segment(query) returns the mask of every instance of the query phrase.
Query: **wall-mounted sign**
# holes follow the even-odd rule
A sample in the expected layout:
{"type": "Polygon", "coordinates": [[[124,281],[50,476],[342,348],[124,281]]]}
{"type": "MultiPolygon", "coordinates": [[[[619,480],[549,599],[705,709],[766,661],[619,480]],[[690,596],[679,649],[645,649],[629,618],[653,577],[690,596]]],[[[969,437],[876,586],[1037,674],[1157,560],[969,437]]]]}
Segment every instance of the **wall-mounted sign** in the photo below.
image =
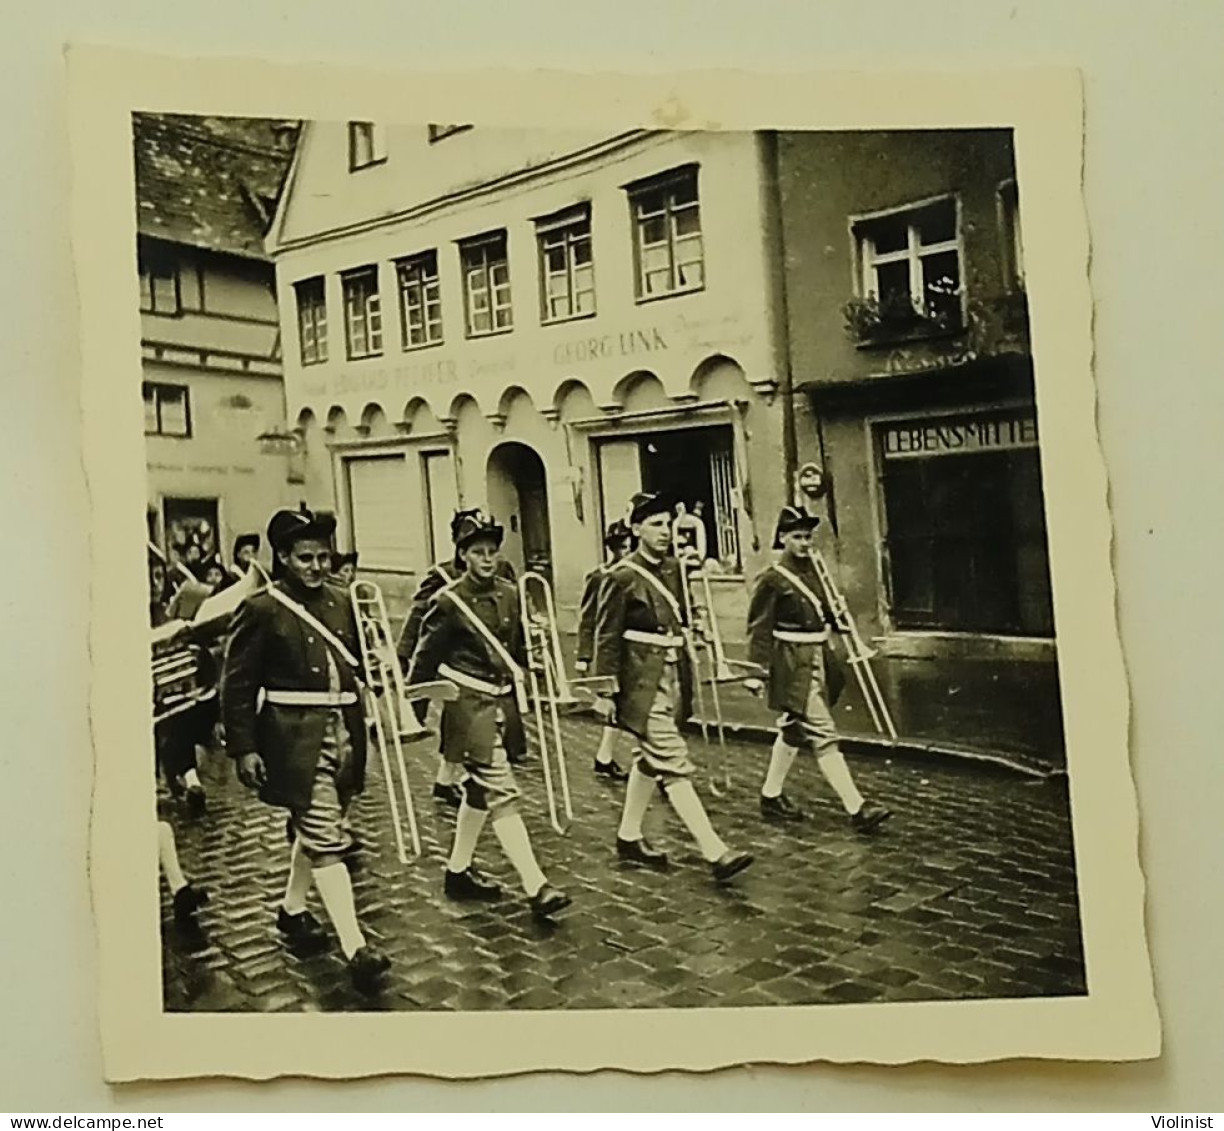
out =
{"type": "Polygon", "coordinates": [[[650,327],[645,329],[587,337],[558,344],[552,357],[556,365],[564,365],[664,351],[668,348],[668,343],[658,327],[650,327]]]}
{"type": "Polygon", "coordinates": [[[975,453],[1036,447],[1038,443],[1035,409],[1024,407],[1014,409],[964,413],[888,422],[880,426],[882,452],[885,459],[917,458],[975,453]]]}

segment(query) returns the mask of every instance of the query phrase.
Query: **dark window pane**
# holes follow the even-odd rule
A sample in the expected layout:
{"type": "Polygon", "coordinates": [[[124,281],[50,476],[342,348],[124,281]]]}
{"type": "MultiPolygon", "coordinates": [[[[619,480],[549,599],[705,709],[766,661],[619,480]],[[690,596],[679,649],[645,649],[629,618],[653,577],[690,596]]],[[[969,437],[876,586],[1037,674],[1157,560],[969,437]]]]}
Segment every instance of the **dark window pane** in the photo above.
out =
{"type": "Polygon", "coordinates": [[[954,201],[942,201],[923,210],[918,214],[917,223],[920,244],[932,244],[953,241],[956,237],[956,209],[954,201]]]}
{"type": "Polygon", "coordinates": [[[912,302],[910,290],[910,274],[909,261],[904,260],[877,266],[875,270],[878,300],[882,315],[886,316],[906,315],[912,311],[912,302]]]}
{"type": "Polygon", "coordinates": [[[958,322],[960,314],[960,271],[958,253],[951,251],[923,257],[921,263],[924,291],[924,304],[928,314],[934,317],[958,322]]]}
{"type": "Polygon", "coordinates": [[[877,253],[884,254],[902,251],[908,247],[908,214],[902,214],[871,222],[865,229],[866,233],[871,239],[877,253]]]}

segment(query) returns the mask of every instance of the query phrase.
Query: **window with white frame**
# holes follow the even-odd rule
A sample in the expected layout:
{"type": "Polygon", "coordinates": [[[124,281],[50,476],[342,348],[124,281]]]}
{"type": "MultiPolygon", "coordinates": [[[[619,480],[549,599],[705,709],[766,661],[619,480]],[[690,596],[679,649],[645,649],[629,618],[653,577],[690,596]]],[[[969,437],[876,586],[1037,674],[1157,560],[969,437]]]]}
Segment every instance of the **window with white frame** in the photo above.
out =
{"type": "Polygon", "coordinates": [[[297,306],[301,361],[304,366],[323,363],[328,361],[325,287],[323,277],[318,276],[300,281],[295,286],[297,306]]]}
{"type": "Polygon", "coordinates": [[[513,324],[506,232],[504,230],[461,243],[460,250],[464,288],[467,337],[475,337],[510,330],[513,324]]]}
{"type": "Polygon", "coordinates": [[[592,252],[590,208],[585,205],[536,223],[540,258],[541,302],[542,320],[547,323],[595,314],[594,270],[592,252]]]}
{"type": "Polygon", "coordinates": [[[696,167],[689,167],[628,188],[633,219],[637,273],[637,295],[640,300],[676,293],[701,289],[705,281],[704,256],[696,167]]]}
{"type": "Polygon", "coordinates": [[[443,339],[443,330],[437,252],[432,250],[397,262],[397,273],[399,286],[403,349],[411,349],[440,343],[443,339]]]}
{"type": "Polygon", "coordinates": [[[1017,183],[1012,179],[1001,184],[999,191],[1000,218],[1002,230],[1006,282],[1011,290],[1023,290],[1025,278],[1017,183]]]}
{"type": "Polygon", "coordinates": [[[348,126],[349,156],[349,167],[351,172],[382,163],[387,159],[387,148],[386,127],[382,124],[366,121],[349,121],[348,126]]]}
{"type": "Polygon", "coordinates": [[[377,266],[368,266],[346,273],[342,277],[347,353],[350,360],[381,355],[382,351],[382,321],[377,266]]]}
{"type": "Polygon", "coordinates": [[[861,269],[862,296],[874,305],[880,324],[946,329],[959,328],[963,322],[963,291],[958,208],[956,198],[949,197],[859,220],[853,225],[861,269]]]}
{"type": "Polygon", "coordinates": [[[141,310],[148,313],[178,315],[181,311],[179,264],[176,258],[168,249],[150,244],[139,247],[138,264],[140,282],[141,310]]]}
{"type": "Polygon", "coordinates": [[[187,438],[192,435],[188,386],[146,382],[142,386],[145,420],[145,434],[187,438]]]}

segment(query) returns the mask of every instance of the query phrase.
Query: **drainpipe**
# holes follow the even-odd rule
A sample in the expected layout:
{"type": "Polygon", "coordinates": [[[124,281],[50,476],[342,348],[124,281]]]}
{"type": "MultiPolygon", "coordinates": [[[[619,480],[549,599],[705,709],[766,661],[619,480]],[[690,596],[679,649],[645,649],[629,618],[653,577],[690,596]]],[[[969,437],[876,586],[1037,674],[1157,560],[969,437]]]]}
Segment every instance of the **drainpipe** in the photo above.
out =
{"type": "Polygon", "coordinates": [[[773,351],[777,364],[779,380],[779,395],[782,400],[782,437],[787,504],[796,504],[796,480],[798,464],[793,375],[791,353],[784,213],[780,180],[778,130],[761,131],[763,176],[765,195],[763,209],[771,293],[773,351]]]}

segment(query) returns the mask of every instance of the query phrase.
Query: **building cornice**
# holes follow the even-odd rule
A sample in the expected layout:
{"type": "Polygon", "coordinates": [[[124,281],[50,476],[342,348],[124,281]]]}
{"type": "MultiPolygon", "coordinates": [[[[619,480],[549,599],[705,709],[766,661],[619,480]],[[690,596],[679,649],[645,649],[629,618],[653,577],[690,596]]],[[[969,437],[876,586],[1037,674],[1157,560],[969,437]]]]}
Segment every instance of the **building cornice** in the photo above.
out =
{"type": "MultiPolygon", "coordinates": [[[[619,134],[598,143],[539,164],[458,189],[399,210],[322,230],[289,240],[267,240],[268,253],[275,259],[284,253],[335,241],[416,220],[454,206],[467,203],[593,161],[647,139],[671,136],[675,131],[640,129],[619,134]]],[[[297,187],[295,175],[282,197],[282,215],[278,217],[275,230],[279,232],[297,187]]]]}

